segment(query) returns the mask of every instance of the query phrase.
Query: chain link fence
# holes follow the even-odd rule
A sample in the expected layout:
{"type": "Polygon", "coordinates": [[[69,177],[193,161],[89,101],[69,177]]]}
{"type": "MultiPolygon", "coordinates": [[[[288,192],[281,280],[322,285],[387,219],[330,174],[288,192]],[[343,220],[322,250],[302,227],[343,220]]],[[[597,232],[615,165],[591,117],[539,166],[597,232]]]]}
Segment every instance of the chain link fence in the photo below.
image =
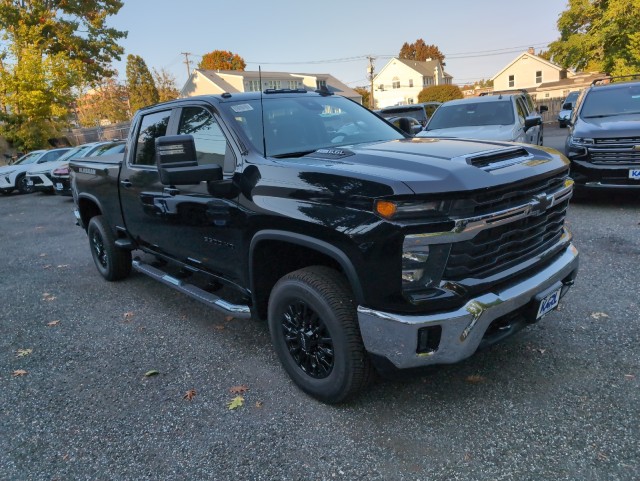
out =
{"type": "Polygon", "coordinates": [[[123,140],[127,138],[130,126],[130,121],[106,126],[101,126],[90,128],[82,128],[72,129],[68,137],[70,142],[74,145],[79,145],[84,143],[100,141],[115,140],[123,140]]]}

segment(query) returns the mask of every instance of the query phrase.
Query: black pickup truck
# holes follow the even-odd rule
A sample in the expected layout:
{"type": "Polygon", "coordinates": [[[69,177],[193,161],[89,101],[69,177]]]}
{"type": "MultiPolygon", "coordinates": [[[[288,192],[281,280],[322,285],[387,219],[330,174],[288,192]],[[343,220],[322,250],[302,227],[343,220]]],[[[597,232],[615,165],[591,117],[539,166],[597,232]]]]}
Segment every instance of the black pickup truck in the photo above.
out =
{"type": "Polygon", "coordinates": [[[480,347],[500,340],[553,310],[575,280],[579,256],[563,223],[573,188],[567,159],[552,149],[526,145],[455,139],[414,139],[355,102],[328,93],[299,90],[268,90],[260,92],[186,98],[142,109],[133,120],[123,161],[110,163],[74,161],[70,169],[78,222],[87,232],[95,265],[104,278],[113,281],[125,278],[133,268],[232,317],[266,319],[275,349],[287,373],[301,389],[324,402],[337,403],[351,397],[367,385],[376,371],[457,362],[470,356],[480,347]]]}

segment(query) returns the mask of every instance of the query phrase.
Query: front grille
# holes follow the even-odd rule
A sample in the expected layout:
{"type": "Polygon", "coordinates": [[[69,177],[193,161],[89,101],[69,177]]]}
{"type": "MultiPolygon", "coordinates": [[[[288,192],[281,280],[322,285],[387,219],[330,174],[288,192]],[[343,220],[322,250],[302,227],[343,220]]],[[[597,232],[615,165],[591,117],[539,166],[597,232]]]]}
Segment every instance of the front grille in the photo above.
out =
{"type": "Polygon", "coordinates": [[[542,179],[526,184],[514,186],[508,186],[499,190],[493,190],[488,193],[477,193],[472,199],[468,201],[471,205],[468,215],[478,216],[500,211],[524,204],[530,201],[535,195],[540,194],[554,192],[561,188],[569,176],[565,175],[542,179]]]}
{"type": "Polygon", "coordinates": [[[640,148],[640,137],[624,137],[621,138],[594,139],[594,145],[588,147],[588,150],[591,162],[608,164],[613,163],[640,163],[640,150],[634,150],[640,148]]]}
{"type": "Polygon", "coordinates": [[[452,244],[451,252],[443,278],[447,280],[457,281],[469,278],[485,278],[514,266],[546,251],[559,241],[563,233],[563,225],[569,200],[565,200],[536,216],[529,216],[519,220],[493,228],[486,229],[470,240],[452,244]]]}

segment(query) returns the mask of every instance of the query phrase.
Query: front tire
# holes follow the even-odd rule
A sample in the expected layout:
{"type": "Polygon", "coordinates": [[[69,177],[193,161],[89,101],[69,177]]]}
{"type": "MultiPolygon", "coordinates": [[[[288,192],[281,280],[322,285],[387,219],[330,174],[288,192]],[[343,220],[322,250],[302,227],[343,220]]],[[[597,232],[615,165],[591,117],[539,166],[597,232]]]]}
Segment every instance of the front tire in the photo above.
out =
{"type": "Polygon", "coordinates": [[[118,248],[115,244],[115,240],[113,234],[104,220],[103,216],[99,215],[91,218],[87,230],[93,259],[96,266],[101,275],[108,281],[116,281],[127,277],[131,271],[132,264],[130,251],[118,248]]]}
{"type": "Polygon", "coordinates": [[[342,402],[354,396],[369,383],[373,375],[373,369],[361,338],[352,292],[346,280],[339,272],[325,266],[312,266],[291,273],[278,280],[269,298],[268,321],[274,347],[284,368],[295,383],[305,392],[323,402],[332,404],[342,402]]]}
{"type": "Polygon", "coordinates": [[[16,180],[16,187],[20,195],[21,194],[27,194],[33,192],[33,187],[28,185],[28,180],[25,175],[20,175],[16,180]]]}

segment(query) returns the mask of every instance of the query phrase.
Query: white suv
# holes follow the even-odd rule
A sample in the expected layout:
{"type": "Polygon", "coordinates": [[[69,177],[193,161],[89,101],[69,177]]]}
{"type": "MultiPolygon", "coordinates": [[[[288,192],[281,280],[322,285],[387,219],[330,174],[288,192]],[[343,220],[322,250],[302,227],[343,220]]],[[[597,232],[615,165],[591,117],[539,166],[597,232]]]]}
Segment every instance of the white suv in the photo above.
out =
{"type": "Polygon", "coordinates": [[[13,164],[5,167],[0,167],[0,193],[4,194],[8,194],[12,192],[16,189],[22,194],[31,192],[32,190],[29,185],[26,176],[26,172],[34,165],[53,161],[69,150],[69,147],[49,150],[38,150],[30,152],[19,159],[13,164]]]}

